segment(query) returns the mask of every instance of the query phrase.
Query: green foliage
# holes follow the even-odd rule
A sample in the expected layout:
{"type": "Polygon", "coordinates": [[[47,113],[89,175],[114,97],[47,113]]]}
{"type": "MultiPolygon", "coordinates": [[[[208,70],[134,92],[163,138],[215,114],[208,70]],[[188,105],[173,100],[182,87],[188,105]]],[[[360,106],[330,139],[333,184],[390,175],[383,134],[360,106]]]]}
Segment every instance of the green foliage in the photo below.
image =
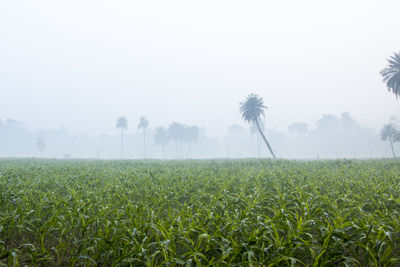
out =
{"type": "Polygon", "coordinates": [[[307,162],[297,161],[235,160],[179,161],[104,161],[12,160],[0,160],[0,265],[9,266],[206,266],[398,266],[400,262],[400,162],[393,160],[355,161],[346,160],[307,162]]]}

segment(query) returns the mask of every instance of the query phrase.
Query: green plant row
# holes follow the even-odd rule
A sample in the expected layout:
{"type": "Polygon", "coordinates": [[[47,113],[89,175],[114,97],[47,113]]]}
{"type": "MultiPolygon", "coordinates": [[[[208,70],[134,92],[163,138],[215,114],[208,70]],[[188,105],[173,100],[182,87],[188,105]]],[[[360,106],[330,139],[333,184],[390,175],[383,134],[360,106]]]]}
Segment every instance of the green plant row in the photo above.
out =
{"type": "Polygon", "coordinates": [[[0,161],[0,265],[9,266],[258,266],[400,266],[400,162],[393,160],[377,160],[359,161],[347,160],[325,161],[239,160],[170,161],[20,160],[4,159],[0,161]]]}

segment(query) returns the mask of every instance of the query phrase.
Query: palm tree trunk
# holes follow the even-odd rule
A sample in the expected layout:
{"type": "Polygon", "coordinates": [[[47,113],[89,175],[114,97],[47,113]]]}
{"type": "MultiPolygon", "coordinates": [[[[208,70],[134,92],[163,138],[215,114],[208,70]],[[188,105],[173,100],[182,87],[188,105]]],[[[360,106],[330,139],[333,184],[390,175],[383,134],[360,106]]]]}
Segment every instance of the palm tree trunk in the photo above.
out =
{"type": "Polygon", "coordinates": [[[257,157],[259,158],[261,153],[260,148],[260,137],[258,131],[256,135],[257,149],[257,157]]]}
{"type": "Polygon", "coordinates": [[[143,136],[144,140],[143,140],[144,142],[144,146],[143,157],[146,158],[146,142],[145,133],[145,129],[143,129],[143,136]]]}
{"type": "Polygon", "coordinates": [[[396,157],[394,149],[393,142],[391,137],[389,137],[389,142],[391,147],[393,158],[397,158],[396,157]]]}
{"type": "Polygon", "coordinates": [[[123,158],[123,130],[121,127],[121,158],[123,158]]]}
{"type": "Polygon", "coordinates": [[[270,152],[274,159],[275,157],[276,159],[276,157],[269,143],[263,133],[259,125],[258,119],[257,121],[256,119],[256,124],[259,132],[267,146],[270,152]]]}

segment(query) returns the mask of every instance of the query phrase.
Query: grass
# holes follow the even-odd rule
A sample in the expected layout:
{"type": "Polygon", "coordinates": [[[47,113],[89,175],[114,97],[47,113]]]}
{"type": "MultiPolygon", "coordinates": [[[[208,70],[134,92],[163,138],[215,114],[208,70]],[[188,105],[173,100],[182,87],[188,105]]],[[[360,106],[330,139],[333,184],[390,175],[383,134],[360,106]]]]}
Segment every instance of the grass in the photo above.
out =
{"type": "Polygon", "coordinates": [[[400,162],[393,160],[374,160],[362,161],[348,160],[326,161],[215,160],[197,161],[104,161],[14,160],[2,159],[0,163],[0,265],[13,266],[198,266],[400,266],[400,162]]]}

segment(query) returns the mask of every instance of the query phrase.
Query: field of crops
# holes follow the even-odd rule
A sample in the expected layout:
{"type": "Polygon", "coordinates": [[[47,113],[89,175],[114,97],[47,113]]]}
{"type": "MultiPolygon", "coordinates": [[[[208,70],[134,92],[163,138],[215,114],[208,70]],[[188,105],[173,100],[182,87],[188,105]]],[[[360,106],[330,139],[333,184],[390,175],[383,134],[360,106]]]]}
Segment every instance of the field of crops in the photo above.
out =
{"type": "Polygon", "coordinates": [[[303,162],[297,161],[242,160],[175,161],[102,161],[14,160],[2,159],[0,163],[0,265],[9,266],[37,265],[44,266],[266,266],[270,264],[276,266],[400,266],[400,161],[389,160],[353,161],[348,160],[303,162]]]}

